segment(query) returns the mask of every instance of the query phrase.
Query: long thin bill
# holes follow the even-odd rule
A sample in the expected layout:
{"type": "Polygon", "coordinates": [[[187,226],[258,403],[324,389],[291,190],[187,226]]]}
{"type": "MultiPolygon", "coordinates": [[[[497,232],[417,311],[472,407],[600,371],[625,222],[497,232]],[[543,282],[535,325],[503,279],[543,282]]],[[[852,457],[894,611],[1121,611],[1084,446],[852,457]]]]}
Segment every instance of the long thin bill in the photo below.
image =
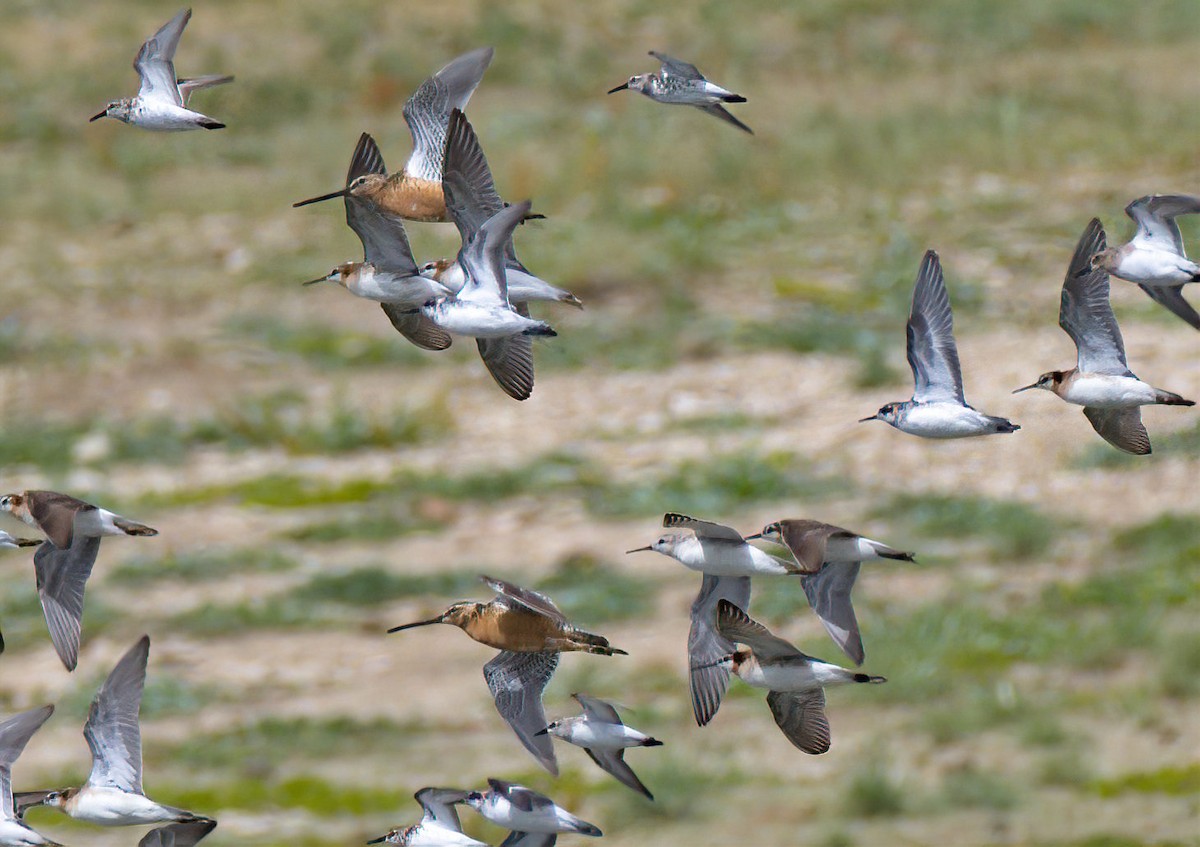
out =
{"type": "Polygon", "coordinates": [[[340,197],[346,196],[348,189],[342,189],[337,191],[300,201],[293,204],[294,208],[299,207],[340,197]]]}

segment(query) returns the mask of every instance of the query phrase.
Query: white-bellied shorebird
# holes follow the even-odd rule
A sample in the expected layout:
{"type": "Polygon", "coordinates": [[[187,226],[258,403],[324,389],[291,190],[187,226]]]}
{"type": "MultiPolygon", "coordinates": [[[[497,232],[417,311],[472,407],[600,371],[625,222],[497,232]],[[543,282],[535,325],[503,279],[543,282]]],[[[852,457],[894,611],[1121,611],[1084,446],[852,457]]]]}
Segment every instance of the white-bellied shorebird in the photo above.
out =
{"type": "Polygon", "coordinates": [[[1059,323],[1077,346],[1077,366],[1071,370],[1046,372],[1033,384],[1016,389],[1015,393],[1037,388],[1053,392],[1067,402],[1082,406],[1085,415],[1097,433],[1112,445],[1128,453],[1143,455],[1151,453],[1150,439],[1141,419],[1140,407],[1144,405],[1167,405],[1194,406],[1194,402],[1141,381],[1128,369],[1122,336],[1110,304],[1108,272],[1091,259],[1105,250],[1105,232],[1099,220],[1094,218],[1086,228],[1077,246],[1062,287],[1060,302],[1059,323]]]}
{"type": "Polygon", "coordinates": [[[464,802],[488,820],[513,831],[504,843],[510,847],[519,844],[529,847],[553,847],[557,833],[575,833],[595,837],[603,835],[598,827],[579,818],[556,804],[548,797],[521,785],[490,778],[487,792],[469,792],[464,802]],[[521,839],[520,834],[544,837],[531,839],[521,839]]]}
{"type": "Polygon", "coordinates": [[[608,90],[609,95],[625,89],[639,92],[660,103],[669,104],[690,105],[715,116],[750,134],[752,130],[726,110],[722,104],[746,102],[746,98],[713,83],[705,78],[695,66],[655,51],[648,54],[661,62],[661,68],[656,72],[634,75],[627,82],[608,90]]]}
{"type": "Polygon", "coordinates": [[[53,645],[65,667],[73,671],[78,659],[85,586],[97,558],[101,537],[110,535],[157,536],[157,530],[66,494],[41,490],[30,490],[0,497],[0,509],[45,533],[48,540],[40,545],[33,556],[38,593],[53,645]]]}
{"type": "Polygon", "coordinates": [[[424,813],[420,823],[391,830],[386,835],[370,840],[368,844],[386,843],[407,847],[487,847],[486,843],[464,835],[455,805],[466,800],[468,792],[459,789],[427,787],[416,792],[414,798],[421,804],[424,813]]]}
{"type": "Polygon", "coordinates": [[[851,594],[862,562],[883,559],[913,562],[914,554],[898,550],[840,527],[810,519],[787,519],[768,524],[761,532],[746,539],[762,538],[786,547],[803,570],[802,585],[810,605],[835,643],[859,666],[864,662],[865,654],[858,623],[851,600],[851,594]]]}
{"type": "Polygon", "coordinates": [[[93,699],[83,733],[92,755],[92,769],[86,782],[80,787],[72,787],[49,793],[42,804],[56,808],[75,819],[104,826],[138,825],[165,822],[189,823],[209,820],[185,810],[162,805],[148,798],[142,789],[142,755],[139,714],[145,679],[150,641],[149,636],[143,636],[118,662],[93,699]]]}
{"type": "Polygon", "coordinates": [[[743,610],[725,599],[718,604],[718,628],[725,637],[748,648],[738,650],[724,660],[732,665],[732,672],[749,685],[768,690],[767,702],[779,727],[794,746],[809,754],[822,754],[830,748],[830,729],[825,713],[824,687],[854,683],[884,683],[884,678],[855,672],[806,655],[784,640],[773,635],[766,627],[750,618],[743,610]]]}
{"type": "Polygon", "coordinates": [[[191,17],[191,8],[179,12],[142,45],[133,64],[141,80],[139,92],[135,97],[111,101],[103,111],[92,117],[91,122],[107,116],[148,130],[159,131],[181,131],[197,129],[219,129],[226,125],[203,114],[186,108],[189,98],[195,91],[232,81],[234,77],[226,75],[209,75],[187,79],[178,79],[173,64],[174,55],[183,31],[191,17]]]}
{"type": "Polygon", "coordinates": [[[0,722],[0,844],[4,847],[63,847],[57,843],[44,837],[23,822],[19,817],[24,810],[15,806],[12,788],[12,767],[31,737],[53,713],[54,705],[47,705],[42,707],[25,711],[0,722]]]}
{"type": "Polygon", "coordinates": [[[547,733],[582,748],[596,764],[623,784],[651,800],[653,796],[624,760],[624,751],[631,747],[660,746],[664,743],[624,724],[613,705],[601,699],[580,693],[571,695],[584,710],[582,715],[551,721],[540,734],[547,733]]]}
{"type": "Polygon", "coordinates": [[[1179,215],[1200,213],[1200,197],[1184,195],[1149,195],[1134,200],[1124,210],[1138,227],[1128,243],[1120,246],[1103,248],[1091,257],[1090,266],[1136,284],[1149,296],[1196,329],[1200,329],[1200,314],[1183,296],[1183,285],[1200,281],[1200,265],[1187,257],[1181,234],[1175,219],[1179,215]]]}
{"type": "Polygon", "coordinates": [[[953,332],[953,318],[938,256],[933,250],[928,250],[922,261],[914,288],[911,311],[907,324],[907,357],[914,376],[915,388],[911,400],[885,404],[876,414],[859,421],[882,420],[906,433],[933,439],[948,439],[1016,432],[1020,427],[1003,418],[984,414],[965,403],[961,369],[953,332]]]}

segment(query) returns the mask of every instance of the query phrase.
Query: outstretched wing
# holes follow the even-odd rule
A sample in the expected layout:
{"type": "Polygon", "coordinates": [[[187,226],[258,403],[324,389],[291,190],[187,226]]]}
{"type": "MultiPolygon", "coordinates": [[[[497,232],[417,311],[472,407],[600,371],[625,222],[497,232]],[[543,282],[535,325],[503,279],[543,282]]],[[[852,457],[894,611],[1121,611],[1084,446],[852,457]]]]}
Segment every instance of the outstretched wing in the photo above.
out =
{"type": "Polygon", "coordinates": [[[468,101],[481,80],[494,55],[494,49],[490,47],[475,50],[456,58],[424,82],[404,105],[403,113],[413,138],[413,150],[404,168],[405,174],[438,183],[442,178],[443,156],[451,113],[454,109],[465,110],[468,101]]]}
{"type": "Polygon", "coordinates": [[[834,642],[859,666],[863,663],[865,655],[858,624],[851,600],[851,592],[859,572],[861,562],[825,564],[818,573],[801,577],[802,585],[810,604],[834,642]]]}
{"type": "Polygon", "coordinates": [[[688,640],[689,682],[694,715],[698,725],[703,726],[710,722],[718,710],[729,683],[730,667],[719,662],[734,653],[734,644],[720,633],[717,626],[717,606],[723,599],[741,607],[748,605],[751,591],[750,577],[735,577],[704,574],[701,588],[691,608],[691,623],[688,640]]]}
{"type": "Polygon", "coordinates": [[[828,751],[831,741],[829,724],[824,711],[825,699],[823,688],[799,693],[776,691],[768,692],[767,701],[777,724],[791,743],[806,753],[821,754],[828,751]]]}
{"type": "Polygon", "coordinates": [[[144,686],[150,639],[144,635],[118,662],[93,699],[84,733],[93,757],[93,766],[86,785],[94,787],[111,787],[140,794],[142,765],[139,713],[144,686]]]}
{"type": "Polygon", "coordinates": [[[910,315],[907,325],[907,358],[913,373],[915,386],[913,400],[920,403],[931,402],[944,402],[965,404],[960,364],[954,337],[952,313],[938,256],[935,251],[928,249],[921,264],[914,289],[910,315]]]}
{"type": "Polygon", "coordinates": [[[785,640],[774,635],[763,625],[749,617],[744,610],[727,600],[722,600],[717,605],[717,627],[719,632],[731,641],[748,645],[760,660],[765,660],[802,655],[795,647],[785,640]]]}
{"type": "Polygon", "coordinates": [[[1108,442],[1119,449],[1135,455],[1145,455],[1151,453],[1151,446],[1148,434],[1142,422],[1140,408],[1101,408],[1084,406],[1083,412],[1097,433],[1108,442]]]}
{"type": "Polygon", "coordinates": [[[218,825],[215,820],[204,818],[196,821],[170,823],[150,831],[138,842],[138,847],[192,847],[211,832],[218,825]]]}
{"type": "Polygon", "coordinates": [[[1126,214],[1137,223],[1137,230],[1130,242],[1139,248],[1165,250],[1172,250],[1182,256],[1186,255],[1180,232],[1174,219],[1177,215],[1200,213],[1200,197],[1181,195],[1148,195],[1132,201],[1125,209],[1126,214]]]}
{"type": "Polygon", "coordinates": [[[141,46],[133,65],[141,78],[138,98],[164,100],[183,106],[173,62],[173,58],[183,31],[191,17],[191,8],[185,8],[178,13],[141,46]]]}
{"type": "MultiPolygon", "coordinates": [[[[524,335],[513,335],[500,338],[477,338],[477,347],[482,360],[497,385],[512,398],[522,402],[531,396],[535,379],[532,338],[524,335]]],[[[524,303],[514,307],[527,318],[530,314],[524,303]]]]}
{"type": "Polygon", "coordinates": [[[1183,286],[1150,286],[1139,284],[1140,288],[1155,301],[1196,329],[1200,329],[1200,314],[1183,296],[1183,286]]]}
{"type": "Polygon", "coordinates": [[[684,80],[704,80],[705,78],[694,65],[674,58],[656,51],[649,51],[649,55],[661,62],[662,66],[660,76],[674,76],[684,80]]]}
{"type": "Polygon", "coordinates": [[[38,547],[34,555],[35,576],[38,594],[51,639],[57,653],[66,668],[73,671],[76,666],[80,641],[85,587],[97,557],[100,544],[100,537],[76,536],[69,548],[59,549],[49,540],[38,547]]]}
{"type": "Polygon", "coordinates": [[[743,536],[733,528],[713,522],[703,520],[676,513],[666,513],[663,519],[663,528],[679,528],[690,529],[699,537],[725,541],[744,542],[743,536]]]}
{"type": "Polygon", "coordinates": [[[507,599],[534,612],[547,616],[561,623],[567,623],[566,617],[548,596],[533,590],[523,588],[512,583],[485,575],[481,575],[481,579],[492,589],[507,599]]]}
{"type": "Polygon", "coordinates": [[[15,815],[11,778],[11,767],[23,750],[31,737],[55,711],[52,704],[17,714],[0,723],[0,820],[13,820],[15,815]]]}
{"type": "Polygon", "coordinates": [[[1059,323],[1078,347],[1078,369],[1082,372],[1121,375],[1130,375],[1126,360],[1122,337],[1110,304],[1109,274],[1102,269],[1091,267],[1091,257],[1105,249],[1106,241],[1105,233],[1099,220],[1094,218],[1088,224],[1078,243],[1062,287],[1059,323]]]}
{"type": "Polygon", "coordinates": [[[652,800],[654,799],[652,793],[645,786],[626,762],[623,757],[624,749],[610,750],[595,748],[584,748],[589,757],[602,769],[610,774],[623,784],[652,800]]]}
{"type": "Polygon", "coordinates": [[[434,351],[447,349],[453,343],[450,334],[419,312],[415,312],[403,306],[403,304],[381,303],[381,307],[395,329],[403,335],[409,342],[422,349],[434,351]]]}
{"type": "Polygon", "coordinates": [[[494,697],[497,710],[514,731],[520,741],[546,770],[557,776],[558,770],[551,736],[546,733],[539,735],[547,726],[541,695],[557,667],[560,655],[556,652],[525,652],[500,651],[498,655],[484,666],[483,671],[486,682],[494,697]]]}

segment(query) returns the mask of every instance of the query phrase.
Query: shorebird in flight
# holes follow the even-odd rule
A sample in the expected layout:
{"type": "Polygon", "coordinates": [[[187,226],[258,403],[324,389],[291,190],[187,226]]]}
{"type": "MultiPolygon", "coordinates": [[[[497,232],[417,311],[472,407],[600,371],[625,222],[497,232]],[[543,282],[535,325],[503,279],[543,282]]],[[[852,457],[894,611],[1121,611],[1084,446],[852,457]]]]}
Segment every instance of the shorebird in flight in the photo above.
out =
{"type": "Polygon", "coordinates": [[[1143,455],[1151,453],[1150,439],[1141,419],[1140,407],[1144,405],[1167,405],[1194,406],[1194,402],[1141,381],[1128,367],[1122,336],[1109,300],[1109,273],[1093,257],[1104,254],[1105,234],[1099,219],[1093,219],[1083,233],[1071,261],[1061,290],[1059,323],[1078,348],[1076,368],[1043,373],[1035,383],[1016,389],[1014,393],[1036,388],[1051,391],[1067,402],[1082,406],[1084,414],[1097,433],[1116,448],[1132,454],[1143,455]]]}
{"type": "Polygon", "coordinates": [[[1183,298],[1183,285],[1200,281],[1200,265],[1187,257],[1181,234],[1175,219],[1179,215],[1200,213],[1200,197],[1184,195],[1149,195],[1134,200],[1124,210],[1138,227],[1128,244],[1100,249],[1090,260],[1091,267],[1136,284],[1149,296],[1196,329],[1200,329],[1200,313],[1183,298]]]}
{"type": "Polygon", "coordinates": [[[658,102],[668,104],[690,105],[710,114],[752,135],[752,130],[726,110],[722,104],[747,102],[745,98],[707,80],[694,65],[651,50],[648,54],[661,62],[661,68],[656,72],[633,75],[627,82],[608,90],[609,95],[625,89],[637,91],[658,102]]]}
{"type": "Polygon", "coordinates": [[[349,195],[372,201],[383,210],[410,220],[437,222],[448,220],[442,186],[443,157],[450,117],[453,109],[464,110],[494,55],[494,48],[488,47],[475,50],[457,57],[423,83],[404,105],[403,114],[413,138],[413,149],[402,171],[389,175],[384,172],[369,172],[361,175],[343,189],[294,203],[296,207],[349,195]]]}
{"type": "Polygon", "coordinates": [[[483,575],[481,579],[499,595],[488,603],[458,602],[434,618],[390,628],[389,633],[440,623],[458,626],[474,640],[500,650],[499,654],[484,666],[483,673],[498,710],[522,743],[546,770],[557,776],[557,764],[551,739],[544,733],[547,723],[542,702],[542,693],[557,667],[560,652],[579,651],[602,655],[625,654],[623,650],[611,647],[607,639],[580,629],[569,623],[557,606],[546,595],[483,575]]]}
{"type": "Polygon", "coordinates": [[[232,81],[235,77],[226,75],[208,75],[187,79],[177,79],[173,63],[174,55],[183,31],[191,17],[191,8],[179,12],[142,45],[133,65],[142,82],[136,97],[111,101],[104,110],[92,117],[91,122],[107,116],[148,130],[161,131],[182,131],[202,128],[210,130],[224,128],[225,124],[187,108],[191,94],[196,91],[232,81]]]}
{"type": "Polygon", "coordinates": [[[965,402],[961,369],[953,331],[953,318],[938,255],[930,249],[925,255],[917,276],[907,328],[907,357],[914,376],[915,390],[909,401],[888,403],[875,414],[859,421],[883,420],[901,431],[926,438],[946,439],[1016,432],[1020,427],[1003,418],[983,414],[965,402]]]}

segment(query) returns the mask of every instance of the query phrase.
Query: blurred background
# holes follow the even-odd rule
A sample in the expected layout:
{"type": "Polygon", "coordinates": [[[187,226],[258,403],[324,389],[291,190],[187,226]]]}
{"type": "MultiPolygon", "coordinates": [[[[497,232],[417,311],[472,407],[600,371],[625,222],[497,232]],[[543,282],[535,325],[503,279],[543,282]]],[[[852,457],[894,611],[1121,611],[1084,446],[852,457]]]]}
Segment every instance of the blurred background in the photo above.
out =
{"type": "MultiPolygon", "coordinates": [[[[1043,393],[1008,393],[1075,359],[1057,320],[1059,287],[1077,237],[1094,214],[1118,243],[1132,232],[1122,207],[1143,193],[1200,193],[1200,5],[1190,0],[747,2],[209,2],[198,4],[175,58],[179,74],[235,73],[236,83],[198,94],[192,103],[228,129],[159,135],[88,117],[138,87],[130,64],[140,44],[179,9],[163,2],[8,0],[0,12],[0,487],[62,489],[161,529],[157,539],[106,540],[89,587],[79,670],[64,672],[46,636],[27,552],[6,551],[0,575],[0,703],[4,714],[52,701],[59,709],[15,766],[17,789],[79,784],[90,767],[81,727],[96,686],[142,631],[154,639],[142,713],[148,794],[220,819],[211,845],[356,844],[420,817],[410,795],[424,785],[482,786],[489,775],[528,783],[602,828],[611,845],[658,844],[1197,844],[1200,818],[1200,430],[1194,409],[1147,409],[1154,455],[1128,458],[1100,441],[1079,411],[1043,393]],[[291,202],[340,187],[359,132],[371,131],[394,170],[411,150],[401,105],[422,80],[460,53],[487,44],[497,55],[468,108],[502,194],[548,215],[517,232],[519,253],[533,272],[578,294],[587,309],[537,309],[561,334],[536,347],[536,392],[520,405],[496,389],[468,341],[437,355],[406,346],[376,307],[332,286],[298,285],[362,254],[337,202],[294,210],[291,202]],[[831,752],[807,757],[780,735],[759,692],[736,683],[711,726],[695,727],[686,686],[688,610],[701,578],[658,554],[622,552],[652,542],[668,509],[728,523],[748,534],[784,516],[828,520],[918,554],[919,562],[865,566],[855,594],[870,671],[889,684],[830,692],[831,752]],[[480,571],[546,590],[578,624],[629,651],[629,657],[566,656],[545,697],[550,717],[574,713],[574,690],[621,702],[627,722],[667,742],[627,758],[658,799],[647,803],[563,744],[557,781],[539,770],[496,714],[479,669],[494,653],[447,626],[384,637],[385,629],[488,594],[480,571]],[[859,419],[911,394],[903,327],[920,254],[932,246],[943,257],[970,403],[1023,425],[1015,436],[932,444],[859,419]],[[756,131],[752,138],[701,113],[606,90],[656,66],[648,49],[676,55],[749,100],[732,110],[756,131]]],[[[1200,336],[1125,282],[1112,285],[1132,369],[1151,383],[1196,399],[1200,336]]],[[[840,662],[794,580],[758,580],[750,611],[807,652],[840,662]]],[[[66,844],[133,845],[142,831],[87,829],[50,810],[34,810],[29,823],[66,844]]],[[[454,253],[452,225],[410,225],[418,262],[454,253]]],[[[467,832],[496,844],[505,833],[465,811],[467,832]]],[[[1185,240],[1200,245],[1200,223],[1182,219],[1185,240]]]]}

